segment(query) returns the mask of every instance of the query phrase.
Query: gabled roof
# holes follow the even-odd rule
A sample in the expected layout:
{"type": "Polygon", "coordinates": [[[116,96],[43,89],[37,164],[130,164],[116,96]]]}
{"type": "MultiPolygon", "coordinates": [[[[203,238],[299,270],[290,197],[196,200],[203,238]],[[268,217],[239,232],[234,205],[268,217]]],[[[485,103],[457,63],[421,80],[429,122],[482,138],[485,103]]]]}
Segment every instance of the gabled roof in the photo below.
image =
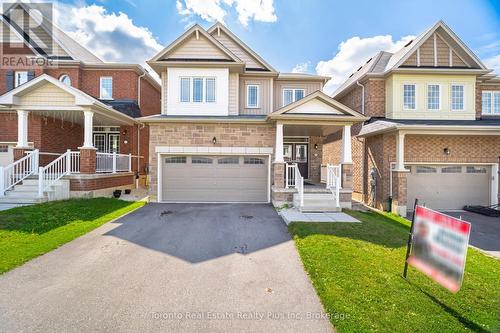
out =
{"type": "MultiPolygon", "coordinates": [[[[224,60],[231,61],[237,63],[242,63],[241,59],[240,59],[223,45],[219,42],[211,35],[204,30],[200,25],[194,24],[193,26],[162,50],[153,57],[150,62],[162,61],[163,60],[167,60],[169,59],[164,59],[167,55],[179,47],[193,35],[199,36],[199,34],[208,39],[211,44],[223,54],[228,58],[224,60]]],[[[188,59],[182,59],[185,60],[190,60],[188,59]]]]}
{"type": "MultiPolygon", "coordinates": [[[[221,31],[227,35],[232,42],[236,44],[240,49],[232,51],[235,53],[239,52],[252,58],[262,65],[267,71],[275,73],[277,71],[260,56],[249,47],[240,39],[234,34],[225,26],[221,22],[217,22],[207,30],[209,34],[213,35],[214,34],[220,34],[221,31]]],[[[250,68],[249,69],[247,65],[247,70],[251,70],[256,68],[250,68]]],[[[229,49],[229,44],[225,46],[229,49]]]]}
{"type": "MultiPolygon", "coordinates": [[[[467,60],[466,63],[469,63],[470,67],[462,70],[477,71],[483,74],[490,71],[486,67],[481,61],[453,31],[441,20],[440,20],[395,53],[383,51],[378,52],[347,79],[332,95],[332,97],[338,97],[350,87],[356,84],[356,82],[363,79],[368,76],[383,76],[393,71],[406,69],[411,70],[448,70],[442,67],[427,68],[421,67],[403,68],[403,65],[433,34],[438,33],[454,51],[460,53],[459,57],[467,60]]],[[[449,70],[455,70],[451,66],[449,70]]]]}
{"type": "Polygon", "coordinates": [[[124,121],[135,122],[133,118],[116,110],[95,98],[74,87],[65,84],[51,76],[43,74],[31,80],[0,96],[0,105],[7,107],[18,104],[19,98],[30,92],[34,91],[38,88],[43,86],[48,83],[54,85],[58,88],[73,96],[75,100],[74,102],[75,106],[82,107],[95,107],[111,116],[118,118],[124,121]]]}
{"type": "Polygon", "coordinates": [[[29,10],[23,2],[18,1],[7,8],[1,16],[1,20],[12,29],[21,40],[37,54],[48,57],[54,56],[54,54],[47,54],[48,50],[45,49],[36,44],[33,38],[29,38],[28,32],[23,31],[15,22],[9,21],[5,13],[17,7],[21,7],[30,17],[33,20],[39,24],[41,30],[45,32],[58,47],[63,50],[71,59],[62,59],[65,60],[73,60],[91,63],[102,63],[104,62],[91,52],[66,34],[52,22],[47,18],[42,19],[39,15],[35,15],[36,11],[29,10]]]}
{"type": "Polygon", "coordinates": [[[330,116],[334,118],[343,117],[343,118],[348,117],[360,121],[368,120],[368,118],[335,100],[321,91],[318,90],[308,95],[303,98],[285,106],[269,114],[268,118],[273,119],[282,118],[286,115],[295,116],[326,117],[330,116]],[[309,104],[313,105],[313,108],[308,109],[304,107],[309,104]],[[301,110],[298,113],[297,110],[301,110]]]}

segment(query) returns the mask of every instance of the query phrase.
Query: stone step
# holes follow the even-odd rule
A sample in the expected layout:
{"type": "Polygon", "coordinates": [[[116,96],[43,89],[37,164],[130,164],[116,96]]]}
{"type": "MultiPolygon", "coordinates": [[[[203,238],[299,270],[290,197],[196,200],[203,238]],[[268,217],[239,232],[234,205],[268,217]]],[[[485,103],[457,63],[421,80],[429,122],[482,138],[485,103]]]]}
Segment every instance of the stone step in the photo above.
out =
{"type": "Polygon", "coordinates": [[[341,211],[341,207],[327,206],[315,205],[311,206],[305,205],[299,209],[302,212],[337,212],[341,211]]]}
{"type": "Polygon", "coordinates": [[[6,196],[4,197],[0,197],[0,204],[33,204],[37,203],[46,202],[47,198],[46,197],[40,198],[32,198],[13,196],[6,196]]]}

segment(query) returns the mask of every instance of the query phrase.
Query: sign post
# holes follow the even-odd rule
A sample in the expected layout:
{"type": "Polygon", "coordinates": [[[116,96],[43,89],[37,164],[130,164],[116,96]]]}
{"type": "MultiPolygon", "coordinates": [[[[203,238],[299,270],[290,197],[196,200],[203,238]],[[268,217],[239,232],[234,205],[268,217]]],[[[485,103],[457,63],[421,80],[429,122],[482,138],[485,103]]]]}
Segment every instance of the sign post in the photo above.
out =
{"type": "Polygon", "coordinates": [[[413,214],[410,229],[409,236],[408,234],[407,248],[404,267],[403,276],[405,278],[407,277],[408,261],[408,260],[410,253],[412,241],[412,237],[413,233],[416,209],[416,208],[418,204],[418,199],[415,199],[413,214]]]}
{"type": "Polygon", "coordinates": [[[403,275],[406,279],[408,265],[412,266],[449,290],[454,293],[458,292],[462,284],[471,227],[470,223],[464,221],[441,213],[419,205],[416,200],[413,219],[409,238],[403,275]]]}

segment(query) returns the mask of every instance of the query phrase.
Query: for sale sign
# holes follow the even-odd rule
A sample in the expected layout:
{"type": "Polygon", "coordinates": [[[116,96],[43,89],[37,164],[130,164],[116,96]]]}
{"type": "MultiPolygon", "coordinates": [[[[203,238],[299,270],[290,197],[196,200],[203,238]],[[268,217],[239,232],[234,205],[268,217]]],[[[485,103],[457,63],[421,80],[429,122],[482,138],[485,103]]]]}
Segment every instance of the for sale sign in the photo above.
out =
{"type": "Polygon", "coordinates": [[[413,230],[411,237],[411,248],[410,255],[407,262],[449,290],[454,293],[458,292],[461,286],[463,278],[471,225],[467,222],[417,205],[415,211],[413,230]]]}

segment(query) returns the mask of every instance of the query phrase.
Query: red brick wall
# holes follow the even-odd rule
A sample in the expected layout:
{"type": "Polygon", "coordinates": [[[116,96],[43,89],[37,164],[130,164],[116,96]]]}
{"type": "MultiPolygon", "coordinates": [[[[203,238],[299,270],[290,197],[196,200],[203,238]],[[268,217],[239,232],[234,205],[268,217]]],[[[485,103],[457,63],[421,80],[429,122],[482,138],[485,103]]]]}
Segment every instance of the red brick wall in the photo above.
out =
{"type": "Polygon", "coordinates": [[[130,185],[134,185],[134,179],[132,175],[123,175],[125,176],[105,177],[100,177],[92,179],[70,179],[70,191],[86,191],[102,189],[106,188],[123,186],[130,185]]]}
{"type": "Polygon", "coordinates": [[[84,70],[82,73],[80,89],[90,95],[96,98],[100,98],[100,77],[108,76],[113,78],[113,91],[112,93],[113,99],[128,99],[137,100],[137,90],[138,76],[133,70],[84,70]]]}
{"type": "MultiPolygon", "coordinates": [[[[365,82],[363,84],[365,88],[365,115],[372,117],[385,117],[385,81],[373,79],[365,82]]],[[[356,85],[345,95],[338,99],[338,101],[356,111],[362,113],[362,89],[360,86],[356,85]]]]}
{"type": "Polygon", "coordinates": [[[161,92],[145,79],[143,77],[141,80],[141,95],[140,104],[141,112],[142,116],[148,116],[161,113],[161,92]]]}
{"type": "Polygon", "coordinates": [[[17,113],[0,113],[0,142],[17,142],[17,113]]]}

